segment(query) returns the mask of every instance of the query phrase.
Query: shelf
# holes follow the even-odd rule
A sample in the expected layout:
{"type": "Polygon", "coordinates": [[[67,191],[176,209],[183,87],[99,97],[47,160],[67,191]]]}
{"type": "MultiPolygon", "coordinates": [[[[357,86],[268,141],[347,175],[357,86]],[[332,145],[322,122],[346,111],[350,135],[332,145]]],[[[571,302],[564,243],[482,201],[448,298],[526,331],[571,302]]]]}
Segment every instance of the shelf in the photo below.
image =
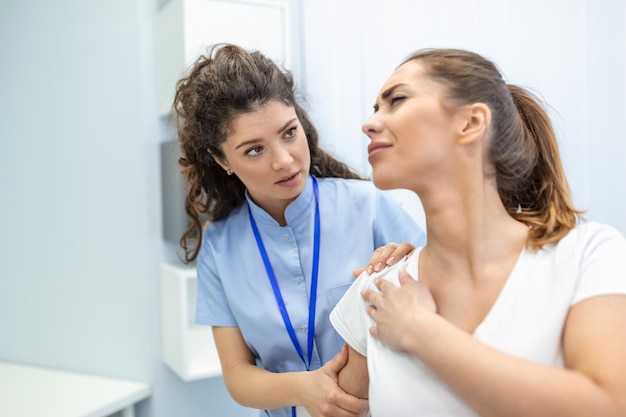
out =
{"type": "Polygon", "coordinates": [[[196,287],[197,277],[195,268],[174,265],[169,263],[162,263],[160,269],[161,289],[162,355],[163,362],[184,381],[192,381],[221,375],[221,368],[210,326],[196,325],[194,321],[196,297],[196,287]]]}

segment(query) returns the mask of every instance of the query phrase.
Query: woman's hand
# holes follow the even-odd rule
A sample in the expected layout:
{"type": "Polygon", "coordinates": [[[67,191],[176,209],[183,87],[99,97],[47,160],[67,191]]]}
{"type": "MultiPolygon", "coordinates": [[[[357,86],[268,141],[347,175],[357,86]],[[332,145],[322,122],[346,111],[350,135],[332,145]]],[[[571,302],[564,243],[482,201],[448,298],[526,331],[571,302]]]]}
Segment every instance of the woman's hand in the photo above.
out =
{"type": "Polygon", "coordinates": [[[420,324],[420,319],[425,314],[436,313],[437,307],[434,298],[426,286],[412,278],[406,270],[400,270],[398,275],[400,286],[396,288],[394,284],[383,279],[379,279],[374,283],[381,293],[371,290],[365,290],[361,296],[371,304],[367,307],[367,312],[376,324],[369,329],[372,336],[391,348],[405,352],[414,341],[412,335],[419,334],[418,328],[420,324]]]}
{"type": "Polygon", "coordinates": [[[309,377],[307,387],[303,387],[306,391],[306,398],[303,405],[309,414],[313,417],[363,417],[369,415],[369,401],[358,398],[348,394],[339,387],[337,381],[337,376],[339,372],[346,364],[348,357],[347,347],[345,345],[341,352],[319,369],[307,373],[309,377]]]}
{"type": "Polygon", "coordinates": [[[416,248],[410,242],[405,242],[398,244],[392,242],[375,250],[372,255],[365,268],[358,268],[353,271],[353,275],[356,279],[364,270],[369,274],[380,271],[386,267],[394,264],[416,248]]]}

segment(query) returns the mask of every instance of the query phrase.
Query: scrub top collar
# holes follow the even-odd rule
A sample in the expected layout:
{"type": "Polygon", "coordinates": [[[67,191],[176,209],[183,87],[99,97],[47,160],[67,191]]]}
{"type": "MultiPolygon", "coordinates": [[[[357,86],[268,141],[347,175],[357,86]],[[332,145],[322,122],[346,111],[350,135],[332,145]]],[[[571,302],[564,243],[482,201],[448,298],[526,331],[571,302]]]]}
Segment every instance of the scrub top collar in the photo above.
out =
{"type": "MultiPolygon", "coordinates": [[[[292,226],[296,223],[305,219],[315,210],[315,199],[312,182],[311,175],[308,175],[304,189],[298,197],[288,205],[285,211],[285,218],[287,223],[287,227],[292,226]]],[[[262,208],[255,203],[251,198],[246,189],[245,196],[248,204],[256,222],[268,226],[280,227],[278,223],[262,208]]]]}

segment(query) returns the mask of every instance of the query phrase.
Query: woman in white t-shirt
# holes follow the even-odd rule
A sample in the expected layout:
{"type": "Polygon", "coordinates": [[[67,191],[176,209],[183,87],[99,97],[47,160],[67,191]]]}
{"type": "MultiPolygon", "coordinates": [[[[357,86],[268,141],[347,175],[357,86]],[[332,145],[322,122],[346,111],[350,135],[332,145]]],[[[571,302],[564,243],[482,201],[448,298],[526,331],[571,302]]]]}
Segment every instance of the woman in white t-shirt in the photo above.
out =
{"type": "Polygon", "coordinates": [[[331,322],[350,346],[348,365],[339,373],[339,383],[345,390],[370,401],[372,416],[535,416],[626,416],[626,239],[612,227],[585,221],[572,203],[551,121],[537,99],[521,88],[505,83],[495,64],[469,51],[436,49],[417,52],[401,64],[383,86],[374,107],[374,114],[362,128],[371,140],[368,150],[375,184],[381,189],[402,188],[412,189],[420,197],[426,216],[428,243],[394,266],[376,274],[362,274],[331,313],[331,322]]]}

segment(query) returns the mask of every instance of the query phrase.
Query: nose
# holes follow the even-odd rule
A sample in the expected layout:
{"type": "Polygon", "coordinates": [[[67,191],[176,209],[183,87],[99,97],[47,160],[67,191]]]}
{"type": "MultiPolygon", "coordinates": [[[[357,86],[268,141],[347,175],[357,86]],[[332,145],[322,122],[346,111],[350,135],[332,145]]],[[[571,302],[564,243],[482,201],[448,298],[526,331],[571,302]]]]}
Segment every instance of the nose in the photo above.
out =
{"type": "Polygon", "coordinates": [[[372,138],[372,136],[382,131],[382,122],[380,116],[376,112],[363,124],[362,129],[363,133],[365,133],[368,137],[372,138]]]}
{"type": "Polygon", "coordinates": [[[294,160],[289,151],[286,147],[278,147],[275,151],[275,155],[274,160],[272,163],[272,169],[277,171],[283,169],[289,168],[292,164],[294,160]]]}

